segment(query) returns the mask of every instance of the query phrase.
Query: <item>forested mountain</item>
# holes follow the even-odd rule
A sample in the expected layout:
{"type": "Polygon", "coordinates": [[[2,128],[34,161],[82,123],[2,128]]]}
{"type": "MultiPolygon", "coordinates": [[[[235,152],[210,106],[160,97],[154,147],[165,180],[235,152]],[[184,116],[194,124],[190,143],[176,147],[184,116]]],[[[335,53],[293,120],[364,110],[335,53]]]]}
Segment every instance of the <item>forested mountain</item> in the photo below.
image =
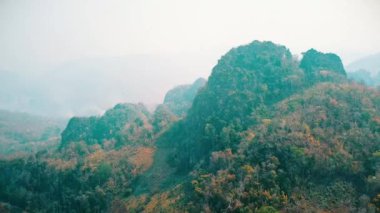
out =
{"type": "Polygon", "coordinates": [[[141,104],[136,105],[134,104],[118,104],[113,108],[105,112],[104,116],[98,117],[93,116],[91,117],[75,117],[70,120],[67,127],[62,134],[62,146],[66,146],[71,143],[83,141],[87,144],[102,144],[106,141],[110,141],[114,143],[119,147],[128,142],[135,142],[142,143],[147,142],[144,140],[152,137],[149,132],[152,128],[150,121],[150,114],[146,108],[141,104]],[[134,137],[134,139],[129,139],[129,137],[134,137]],[[136,138],[138,136],[141,140],[136,138]]]}
{"type": "Polygon", "coordinates": [[[121,147],[127,144],[147,145],[151,142],[155,134],[165,129],[171,123],[183,117],[191,105],[198,91],[207,82],[201,78],[190,85],[182,85],[174,88],[167,93],[163,104],[159,105],[153,113],[150,113],[143,104],[132,104],[128,103],[122,104],[118,104],[113,108],[105,112],[103,116],[79,117],[75,117],[71,119],[62,134],[62,138],[61,147],[64,147],[74,142],[84,142],[89,145],[96,144],[102,145],[106,142],[114,144],[112,146],[121,147]]]}
{"type": "Polygon", "coordinates": [[[182,122],[184,127],[179,129],[175,135],[182,138],[171,138],[166,140],[173,140],[173,144],[181,153],[177,158],[182,169],[196,164],[198,154],[200,158],[208,158],[209,151],[235,147],[240,139],[238,138],[223,140],[230,135],[238,134],[258,122],[254,117],[259,116],[265,118],[271,110],[272,105],[321,81],[335,81],[340,82],[346,75],[339,57],[333,54],[325,54],[312,50],[306,52],[301,62],[296,61],[286,47],[276,45],[271,42],[260,42],[256,41],[248,45],[233,49],[224,56],[214,68],[207,85],[196,98],[187,118],[182,122]]]}
{"type": "Polygon", "coordinates": [[[198,90],[206,84],[206,80],[202,78],[198,78],[192,85],[182,85],[174,88],[167,93],[164,99],[164,105],[166,105],[170,110],[171,111],[178,116],[183,116],[188,110],[191,106],[194,99],[197,94],[198,90]]]}
{"type": "Polygon", "coordinates": [[[35,156],[24,159],[20,158],[4,160],[0,161],[0,212],[7,211],[18,212],[24,210],[33,212],[37,211],[48,212],[96,212],[109,210],[123,198],[128,196],[132,193],[133,185],[137,178],[151,166],[155,149],[154,141],[168,128],[176,121],[183,118],[185,112],[189,107],[198,90],[204,85],[205,80],[199,78],[194,84],[180,86],[169,91],[165,103],[159,105],[153,113],[149,112],[143,104],[119,104],[107,111],[102,116],[80,117],[75,117],[70,120],[62,134],[62,139],[57,151],[45,152],[39,152],[35,156]]]}
{"type": "Polygon", "coordinates": [[[28,159],[4,160],[0,162],[0,211],[65,212],[281,212],[380,212],[380,91],[349,82],[339,56],[331,53],[323,53],[313,49],[306,51],[300,61],[284,46],[268,42],[255,41],[249,44],[232,49],[221,58],[213,69],[208,81],[198,79],[193,85],[178,87],[168,92],[163,103],[151,114],[142,104],[118,104],[100,117],[72,118],[63,133],[60,148],[56,152],[40,153],[28,159]]]}

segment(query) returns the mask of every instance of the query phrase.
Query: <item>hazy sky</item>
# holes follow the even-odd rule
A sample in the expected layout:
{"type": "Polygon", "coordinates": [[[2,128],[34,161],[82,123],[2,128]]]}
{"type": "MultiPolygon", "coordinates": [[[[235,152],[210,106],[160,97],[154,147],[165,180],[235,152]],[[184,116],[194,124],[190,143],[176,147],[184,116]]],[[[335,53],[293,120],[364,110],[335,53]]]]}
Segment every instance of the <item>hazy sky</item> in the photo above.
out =
{"type": "MultiPolygon", "coordinates": [[[[0,70],[17,73],[22,76],[38,76],[43,77],[46,73],[65,72],[66,64],[84,60],[88,63],[97,59],[114,58],[139,58],[141,63],[135,62],[132,67],[120,68],[106,84],[112,84],[113,80],[123,78],[133,79],[135,77],[142,79],[140,70],[144,69],[145,75],[153,75],[152,79],[143,88],[137,86],[129,91],[124,91],[116,101],[141,101],[151,103],[156,103],[161,101],[166,90],[176,84],[190,82],[200,76],[207,77],[218,58],[232,47],[256,40],[270,40],[287,46],[295,55],[312,47],[325,52],[335,52],[341,56],[345,64],[357,59],[380,51],[380,0],[233,0],[129,0],[121,1],[75,0],[71,1],[53,0],[0,0],[0,70]],[[142,94],[142,99],[130,98],[129,94],[142,94]],[[156,62],[162,56],[167,64],[156,62]],[[135,89],[147,90],[143,92],[136,93],[135,89]],[[145,62],[144,57],[149,57],[145,62]]],[[[70,72],[72,76],[81,71],[77,66],[70,72]]],[[[109,92],[114,93],[122,87],[112,87],[109,92]]],[[[99,75],[84,76],[88,79],[97,79],[99,75]]],[[[106,108],[115,103],[116,99],[104,105],[106,108]]],[[[39,81],[24,82],[35,84],[39,81]]],[[[112,72],[105,68],[103,72],[112,72]]]]}

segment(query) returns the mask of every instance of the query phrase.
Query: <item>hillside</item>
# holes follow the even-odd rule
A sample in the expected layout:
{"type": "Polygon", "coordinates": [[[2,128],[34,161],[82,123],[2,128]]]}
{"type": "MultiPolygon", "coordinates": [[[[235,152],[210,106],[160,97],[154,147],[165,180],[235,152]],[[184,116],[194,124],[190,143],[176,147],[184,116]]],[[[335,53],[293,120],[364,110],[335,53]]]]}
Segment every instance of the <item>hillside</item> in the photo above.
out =
{"type": "Polygon", "coordinates": [[[191,85],[177,87],[167,93],[164,101],[152,114],[141,104],[119,104],[108,110],[101,116],[72,118],[63,133],[60,149],[53,153],[39,153],[33,158],[0,161],[0,210],[54,212],[258,212],[380,212],[380,91],[349,82],[340,57],[332,53],[323,53],[313,49],[306,51],[300,61],[284,46],[269,42],[252,41],[252,43],[234,48],[221,57],[208,80],[198,80],[191,85]]]}
{"type": "MultiPolygon", "coordinates": [[[[290,211],[320,211],[335,212],[360,211],[374,210],[376,204],[369,204],[372,198],[374,201],[379,190],[376,178],[379,174],[377,151],[380,147],[379,125],[378,121],[380,94],[376,91],[361,86],[347,84],[345,71],[339,57],[332,53],[324,54],[312,49],[305,53],[301,62],[296,61],[285,47],[268,42],[256,42],[233,49],[220,59],[205,87],[196,97],[187,117],[173,126],[157,142],[158,149],[169,153],[167,163],[177,169],[177,173],[167,176],[159,184],[164,192],[158,191],[156,183],[149,195],[137,195],[129,199],[124,206],[127,210],[133,205],[137,211],[170,211],[181,209],[195,212],[204,211],[216,212],[231,211],[277,212],[277,210],[290,211]],[[171,178],[172,183],[168,189],[167,183],[171,178]]],[[[153,182],[163,177],[153,163],[151,171],[158,171],[144,182],[153,182]]],[[[158,165],[165,169],[165,164],[158,165]]]]}
{"type": "Polygon", "coordinates": [[[164,99],[164,105],[166,105],[170,110],[172,112],[178,116],[184,116],[188,110],[191,106],[194,99],[197,94],[199,89],[203,87],[206,83],[206,80],[202,78],[198,78],[193,84],[189,85],[184,85],[178,86],[167,92],[164,99]]]}
{"type": "Polygon", "coordinates": [[[62,140],[61,147],[68,146],[70,143],[82,141],[89,145],[98,144],[102,145],[106,142],[111,143],[116,147],[120,147],[133,144],[138,145],[148,145],[153,139],[155,134],[159,133],[166,129],[171,123],[185,116],[186,112],[191,106],[192,102],[200,88],[203,87],[206,81],[200,78],[190,85],[182,85],[174,88],[167,93],[163,104],[159,105],[153,113],[150,113],[146,107],[142,104],[129,104],[131,103],[118,104],[114,107],[106,111],[102,116],[80,117],[75,117],[71,119],[62,134],[62,140]]]}
{"type": "Polygon", "coordinates": [[[369,207],[367,202],[380,191],[377,178],[380,174],[379,165],[379,159],[375,156],[380,147],[380,135],[379,108],[380,94],[376,92],[357,85],[342,84],[338,85],[324,83],[313,87],[300,94],[292,96],[276,104],[271,112],[257,124],[252,126],[247,130],[237,134],[238,140],[236,148],[232,146],[225,149],[215,151],[210,154],[210,161],[201,165],[201,169],[194,170],[192,184],[194,197],[198,202],[191,203],[185,208],[203,209],[205,205],[213,211],[219,211],[226,208],[236,211],[244,209],[252,209],[262,206],[269,206],[291,212],[298,211],[359,212],[369,207]]]}
{"type": "Polygon", "coordinates": [[[70,143],[84,141],[85,143],[90,145],[95,144],[102,144],[106,141],[109,141],[119,147],[127,143],[133,142],[142,143],[147,142],[151,137],[150,132],[152,129],[150,122],[150,114],[146,108],[142,105],[128,104],[118,104],[113,108],[105,112],[104,116],[98,117],[83,117],[85,118],[75,117],[70,120],[67,127],[62,134],[62,146],[66,146],[70,143]]]}
{"type": "Polygon", "coordinates": [[[26,113],[13,112],[2,110],[0,110],[0,156],[5,156],[17,153],[19,154],[34,153],[38,151],[50,147],[58,146],[60,139],[60,134],[67,122],[63,119],[49,118],[31,115],[26,113]]]}
{"type": "Polygon", "coordinates": [[[140,176],[154,163],[153,155],[156,149],[154,143],[157,138],[176,121],[182,118],[185,114],[177,115],[171,111],[172,107],[182,112],[186,111],[204,80],[200,79],[193,84],[180,86],[170,91],[168,97],[172,96],[169,101],[158,106],[154,113],[150,113],[143,104],[118,104],[105,112],[102,116],[80,117],[71,118],[62,134],[62,138],[58,150],[54,152],[41,152],[30,158],[25,159],[14,157],[8,160],[0,160],[0,212],[7,211],[17,211],[26,210],[48,212],[65,212],[74,210],[81,212],[95,212],[113,208],[122,198],[130,196],[134,189],[134,185],[140,176]],[[38,177],[38,180],[32,179],[27,177],[38,177]],[[175,92],[181,88],[179,93],[175,92]]]}
{"type": "Polygon", "coordinates": [[[195,99],[189,114],[183,122],[174,137],[170,136],[166,141],[171,141],[179,154],[174,161],[179,163],[181,169],[191,168],[196,162],[202,158],[208,159],[209,151],[235,147],[239,141],[239,137],[231,136],[247,130],[249,126],[259,122],[253,117],[257,116],[264,117],[270,112],[272,105],[319,82],[344,81],[345,73],[340,58],[334,54],[324,54],[312,49],[306,52],[301,63],[295,60],[288,49],[284,46],[277,45],[271,42],[261,42],[255,41],[248,45],[235,48],[222,57],[214,68],[206,86],[195,99]],[[224,140],[226,136],[234,138],[224,140]]]}

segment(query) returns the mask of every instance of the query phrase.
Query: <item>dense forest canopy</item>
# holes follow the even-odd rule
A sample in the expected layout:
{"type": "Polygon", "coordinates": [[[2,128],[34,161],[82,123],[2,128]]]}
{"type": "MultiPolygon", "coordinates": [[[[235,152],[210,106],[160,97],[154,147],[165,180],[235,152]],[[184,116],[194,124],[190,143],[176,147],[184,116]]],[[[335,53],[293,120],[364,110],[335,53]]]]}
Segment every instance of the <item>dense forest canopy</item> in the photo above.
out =
{"type": "Polygon", "coordinates": [[[294,57],[287,47],[267,41],[253,41],[252,43],[234,48],[221,57],[208,80],[199,79],[191,85],[177,87],[168,92],[163,103],[151,114],[142,104],[118,104],[101,116],[72,118],[63,132],[59,150],[40,152],[28,158],[19,158],[0,161],[0,211],[21,212],[244,212],[380,212],[380,91],[366,86],[350,82],[339,56],[311,49],[305,52],[301,60],[294,57]]]}

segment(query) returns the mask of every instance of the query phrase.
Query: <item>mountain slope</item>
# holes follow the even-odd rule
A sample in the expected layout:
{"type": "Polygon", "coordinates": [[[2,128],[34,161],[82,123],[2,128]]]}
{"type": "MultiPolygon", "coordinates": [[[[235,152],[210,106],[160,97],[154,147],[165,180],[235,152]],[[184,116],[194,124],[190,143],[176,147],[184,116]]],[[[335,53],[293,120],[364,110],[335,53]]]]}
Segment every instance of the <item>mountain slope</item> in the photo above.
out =
{"type": "Polygon", "coordinates": [[[240,137],[235,148],[227,148],[211,152],[208,156],[210,161],[198,163],[189,175],[179,176],[169,176],[165,178],[182,178],[182,183],[175,182],[168,188],[157,189],[150,194],[151,199],[142,199],[145,195],[130,198],[125,204],[125,209],[138,208],[153,212],[181,210],[218,212],[226,210],[233,211],[263,211],[267,208],[273,210],[278,209],[287,212],[307,211],[344,212],[375,211],[378,194],[380,190],[380,160],[378,150],[380,150],[380,92],[353,84],[320,83],[304,91],[291,96],[275,104],[272,111],[257,123],[250,126],[247,130],[235,133],[240,137]]]}
{"type": "MultiPolygon", "coordinates": [[[[131,208],[144,209],[148,211],[209,211],[213,212],[228,211],[241,211],[276,212],[276,209],[290,212],[303,210],[332,212],[341,211],[372,211],[376,208],[370,201],[376,202],[376,196],[379,191],[377,177],[380,173],[376,151],[380,149],[379,120],[379,107],[380,95],[377,91],[360,86],[347,83],[345,71],[339,57],[332,53],[325,54],[312,50],[307,51],[301,62],[294,60],[287,48],[268,42],[256,42],[232,50],[224,56],[214,68],[206,86],[197,95],[187,117],[173,125],[157,142],[157,154],[161,149],[170,154],[166,162],[176,168],[178,173],[167,171],[166,177],[150,191],[149,200],[143,195],[129,198],[125,204],[126,209],[131,208]],[[174,180],[169,188],[164,183],[169,180],[174,180]]],[[[155,182],[163,172],[159,167],[153,164],[149,171],[157,171],[143,182],[155,182]]]]}
{"type": "Polygon", "coordinates": [[[66,123],[65,119],[59,119],[36,116],[25,113],[13,112],[2,110],[0,110],[0,155],[9,155],[17,153],[34,153],[41,149],[59,145],[60,134],[66,123]]]}
{"type": "Polygon", "coordinates": [[[191,105],[198,91],[207,82],[202,77],[190,85],[183,85],[175,87],[166,94],[164,103],[158,106],[152,115],[143,104],[118,104],[111,109],[106,111],[103,116],[79,117],[75,117],[71,119],[62,134],[62,141],[61,146],[67,146],[69,143],[83,141],[89,144],[102,144],[106,141],[110,141],[119,147],[123,145],[133,143],[141,145],[149,143],[153,140],[154,135],[166,129],[170,124],[184,116],[191,105]]]}
{"type": "Polygon", "coordinates": [[[262,206],[271,206],[277,209],[291,212],[296,211],[306,211],[351,212],[366,211],[375,208],[373,204],[368,204],[370,197],[374,198],[380,190],[378,178],[380,174],[379,158],[375,156],[380,147],[380,116],[380,93],[362,86],[345,84],[319,84],[299,94],[290,97],[276,104],[273,110],[267,118],[262,120],[260,124],[251,126],[248,131],[242,132],[242,137],[236,150],[229,148],[211,153],[209,162],[193,171],[193,181],[189,184],[193,189],[193,202],[184,208],[207,209],[217,212],[228,208],[232,211],[241,211],[258,208],[262,206]]]}
{"type": "Polygon", "coordinates": [[[84,141],[88,144],[102,144],[108,140],[113,140],[114,145],[120,147],[122,144],[138,142],[139,143],[147,143],[152,137],[152,127],[150,123],[150,114],[146,108],[142,105],[128,104],[118,104],[113,108],[105,112],[103,116],[99,117],[77,118],[72,118],[69,122],[67,127],[62,134],[62,146],[66,146],[68,143],[78,141],[84,141]]]}
{"type": "Polygon", "coordinates": [[[246,130],[249,126],[258,122],[255,116],[263,116],[270,111],[271,106],[289,96],[319,82],[340,81],[345,81],[345,73],[340,58],[334,54],[325,54],[312,50],[307,51],[301,63],[293,58],[290,52],[285,46],[277,45],[271,42],[263,42],[255,41],[247,45],[232,49],[218,61],[206,85],[198,94],[185,120],[179,124],[179,128],[171,130],[177,133],[167,133],[171,136],[162,140],[177,148],[177,154],[171,161],[178,163],[180,169],[189,169],[204,157],[207,162],[208,155],[211,150],[218,150],[226,148],[234,148],[239,140],[238,132],[246,130]]]}
{"type": "Polygon", "coordinates": [[[164,105],[166,105],[170,110],[172,112],[178,116],[183,116],[188,110],[191,106],[193,101],[199,90],[201,88],[206,84],[206,80],[202,78],[198,78],[193,84],[189,85],[184,85],[178,86],[167,92],[164,99],[164,105]]]}
{"type": "MultiPolygon", "coordinates": [[[[54,152],[42,152],[30,158],[20,158],[0,160],[0,211],[21,211],[26,210],[42,212],[104,212],[115,208],[122,198],[129,197],[136,188],[136,183],[152,164],[160,164],[161,160],[165,162],[166,158],[152,157],[156,150],[154,143],[157,137],[167,130],[172,124],[183,116],[175,115],[167,104],[163,103],[152,114],[141,104],[119,104],[105,112],[103,116],[81,117],[75,117],[71,119],[62,134],[62,139],[60,149],[54,152]]],[[[185,112],[204,80],[198,80],[194,85],[180,87],[182,92],[170,99],[170,104],[185,112]]],[[[161,154],[163,150],[158,150],[156,157],[161,154]]]]}
{"type": "Polygon", "coordinates": [[[34,158],[0,161],[0,201],[0,208],[37,211],[58,212],[74,211],[81,212],[293,212],[380,212],[380,95],[379,91],[349,82],[339,56],[331,53],[322,53],[313,49],[306,51],[301,61],[296,60],[285,46],[267,42],[255,41],[249,44],[232,49],[219,60],[206,84],[195,89],[191,86],[179,87],[169,92],[164,102],[152,115],[142,105],[130,104],[119,104],[99,117],[73,118],[62,135],[62,148],[53,154],[38,154],[34,158]]]}

